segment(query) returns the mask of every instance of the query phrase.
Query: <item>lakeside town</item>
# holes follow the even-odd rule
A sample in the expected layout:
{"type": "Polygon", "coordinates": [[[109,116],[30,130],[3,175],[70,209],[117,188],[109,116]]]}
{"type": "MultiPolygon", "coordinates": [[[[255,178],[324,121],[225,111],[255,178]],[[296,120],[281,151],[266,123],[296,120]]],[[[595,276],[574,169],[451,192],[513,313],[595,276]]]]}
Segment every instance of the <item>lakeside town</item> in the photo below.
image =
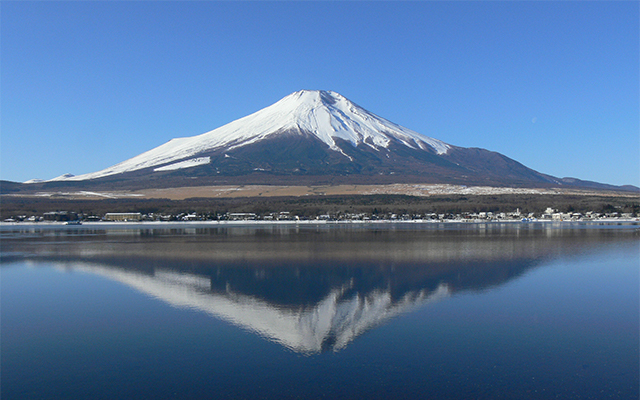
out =
{"type": "Polygon", "coordinates": [[[214,221],[276,222],[280,221],[355,222],[382,221],[399,222],[403,221],[426,222],[481,222],[520,221],[524,222],[543,221],[597,221],[601,220],[640,221],[639,213],[611,212],[602,213],[589,211],[583,213],[577,212],[561,212],[549,206],[543,213],[524,213],[517,209],[511,212],[474,212],[452,213],[380,213],[376,212],[368,213],[333,212],[315,215],[300,215],[287,211],[261,213],[245,212],[206,213],[184,212],[176,214],[166,213],[108,212],[103,215],[91,215],[70,211],[58,211],[46,212],[41,215],[22,215],[5,219],[3,223],[34,223],[59,222],[69,224],[79,224],[86,222],[179,222],[214,221]]]}

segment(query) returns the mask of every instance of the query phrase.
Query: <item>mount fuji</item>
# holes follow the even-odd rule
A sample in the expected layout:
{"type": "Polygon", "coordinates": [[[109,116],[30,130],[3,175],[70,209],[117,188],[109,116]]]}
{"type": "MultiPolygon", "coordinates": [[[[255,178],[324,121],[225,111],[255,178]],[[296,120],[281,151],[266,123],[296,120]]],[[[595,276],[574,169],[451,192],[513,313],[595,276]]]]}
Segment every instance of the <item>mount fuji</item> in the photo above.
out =
{"type": "Polygon", "coordinates": [[[413,131],[369,112],[336,92],[328,91],[302,90],[291,94],[270,106],[211,131],[192,137],[177,138],[137,156],[100,171],[75,176],[68,174],[53,179],[57,185],[74,182],[146,187],[155,186],[187,186],[229,183],[244,184],[261,184],[394,183],[449,183],[471,185],[546,187],[558,186],[608,188],[617,187],[572,179],[561,179],[537,172],[501,154],[483,149],[458,147],[413,131]]]}

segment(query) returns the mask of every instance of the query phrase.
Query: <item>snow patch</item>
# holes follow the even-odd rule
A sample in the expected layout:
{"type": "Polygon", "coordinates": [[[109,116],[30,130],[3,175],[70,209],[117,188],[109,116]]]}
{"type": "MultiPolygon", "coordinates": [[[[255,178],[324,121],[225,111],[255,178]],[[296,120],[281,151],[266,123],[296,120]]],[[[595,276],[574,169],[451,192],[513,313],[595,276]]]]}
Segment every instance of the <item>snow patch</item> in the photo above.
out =
{"type": "Polygon", "coordinates": [[[22,183],[27,184],[40,183],[45,182],[45,180],[35,178],[37,179],[31,179],[24,182],[22,183]]]}
{"type": "Polygon", "coordinates": [[[67,173],[54,178],[47,181],[49,182],[56,181],[74,180],[76,180],[71,178],[75,178],[75,175],[68,173],[67,173]]]}
{"type": "Polygon", "coordinates": [[[182,169],[189,168],[210,163],[210,157],[201,157],[199,158],[195,158],[176,163],[157,168],[154,169],[154,171],[166,171],[182,169]]]}

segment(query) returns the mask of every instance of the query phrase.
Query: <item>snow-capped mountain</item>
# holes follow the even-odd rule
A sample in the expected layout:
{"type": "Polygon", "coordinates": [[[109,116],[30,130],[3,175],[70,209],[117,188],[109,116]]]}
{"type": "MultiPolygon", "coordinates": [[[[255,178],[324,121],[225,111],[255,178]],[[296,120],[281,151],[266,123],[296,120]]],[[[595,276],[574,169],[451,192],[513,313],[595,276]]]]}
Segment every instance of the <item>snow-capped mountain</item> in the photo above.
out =
{"type": "Polygon", "coordinates": [[[336,92],[328,91],[302,90],[289,95],[274,104],[252,114],[206,133],[191,137],[177,138],[137,156],[100,171],[75,176],[65,175],[53,179],[57,184],[78,181],[112,185],[181,186],[189,179],[188,186],[233,182],[242,184],[259,183],[299,182],[312,183],[444,183],[497,186],[584,186],[585,182],[577,180],[567,181],[537,172],[501,154],[482,149],[457,147],[413,131],[369,112],[336,92]]]}
{"type": "MultiPolygon", "coordinates": [[[[332,151],[339,153],[348,160],[354,160],[340,148],[338,140],[349,142],[354,147],[362,145],[378,151],[382,148],[388,149],[392,142],[399,143],[411,149],[416,149],[445,154],[451,146],[439,140],[428,137],[400,126],[367,111],[335,92],[302,90],[285,97],[276,103],[257,112],[211,131],[197,136],[174,139],[158,147],[109,168],[93,173],[67,177],[68,180],[79,180],[94,179],[153,167],[155,171],[163,171],[187,168],[210,163],[210,157],[195,157],[201,154],[221,149],[229,151],[254,144],[260,141],[293,132],[303,135],[307,134],[321,141],[332,151]]],[[[59,177],[54,180],[60,180],[65,178],[59,177]]]]}

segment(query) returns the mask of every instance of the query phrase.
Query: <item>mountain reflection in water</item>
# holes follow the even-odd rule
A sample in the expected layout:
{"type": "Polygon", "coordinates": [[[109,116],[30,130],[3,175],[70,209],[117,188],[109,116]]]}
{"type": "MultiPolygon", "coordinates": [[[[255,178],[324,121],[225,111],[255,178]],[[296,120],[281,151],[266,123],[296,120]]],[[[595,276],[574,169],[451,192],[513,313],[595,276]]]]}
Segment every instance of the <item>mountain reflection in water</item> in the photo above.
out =
{"type": "Polygon", "coordinates": [[[297,352],[308,354],[329,350],[339,351],[364,332],[400,314],[466,290],[482,290],[503,284],[552,259],[588,251],[591,247],[621,238],[637,239],[637,230],[564,229],[551,225],[476,225],[434,229],[358,229],[310,227],[265,227],[102,230],[98,229],[52,230],[45,229],[8,233],[3,231],[4,258],[47,260],[63,267],[99,275],[120,282],[174,306],[199,310],[259,334],[297,352]]]}
{"type": "MultiPolygon", "coordinates": [[[[328,349],[339,350],[363,332],[389,318],[418,305],[437,300],[450,294],[446,284],[441,284],[433,290],[423,289],[405,292],[398,298],[392,295],[391,291],[372,286],[368,292],[353,291],[353,281],[348,280],[339,286],[329,288],[324,298],[314,304],[281,304],[264,299],[257,294],[235,291],[230,283],[224,288],[224,281],[202,275],[159,270],[152,275],[98,265],[72,264],[71,268],[100,275],[125,284],[177,307],[187,307],[203,311],[264,336],[298,352],[313,353],[328,349]]],[[[268,277],[264,283],[270,284],[268,277]]]]}

